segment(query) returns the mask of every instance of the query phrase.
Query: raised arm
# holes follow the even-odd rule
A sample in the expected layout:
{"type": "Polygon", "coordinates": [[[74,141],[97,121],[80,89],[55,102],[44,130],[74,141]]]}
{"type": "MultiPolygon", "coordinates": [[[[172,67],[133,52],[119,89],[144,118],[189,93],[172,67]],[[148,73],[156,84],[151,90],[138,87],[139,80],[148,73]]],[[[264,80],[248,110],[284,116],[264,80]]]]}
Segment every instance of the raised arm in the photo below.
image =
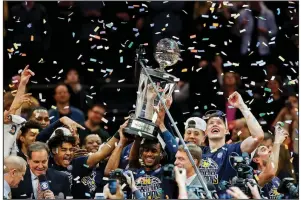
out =
{"type": "Polygon", "coordinates": [[[128,121],[126,121],[122,126],[121,124],[119,131],[120,139],[118,144],[115,148],[107,163],[104,174],[105,176],[109,176],[110,172],[113,170],[117,169],[119,165],[120,161],[121,154],[123,149],[127,144],[128,139],[124,136],[123,131],[124,129],[127,125],[128,121]]]}
{"type": "Polygon", "coordinates": [[[26,101],[26,100],[30,102],[31,101],[27,98],[31,95],[29,94],[27,94],[24,96],[26,90],[26,86],[30,78],[30,77],[36,75],[29,69],[29,65],[27,65],[24,69],[21,75],[21,77],[18,89],[16,94],[9,111],[9,114],[20,115],[21,113],[21,107],[24,101],[26,101]]]}
{"type": "Polygon", "coordinates": [[[141,167],[140,163],[139,162],[139,153],[141,141],[142,138],[137,136],[136,136],[135,140],[131,148],[129,158],[129,168],[135,168],[137,169],[141,167]]]}
{"type": "Polygon", "coordinates": [[[260,125],[247,106],[243,101],[242,97],[241,96],[238,92],[234,92],[229,98],[229,103],[236,108],[238,108],[242,113],[246,121],[249,130],[251,134],[251,136],[244,140],[241,144],[241,151],[249,153],[253,152],[262,141],[264,138],[264,133],[261,126],[260,125]]]}
{"type": "Polygon", "coordinates": [[[104,160],[105,158],[109,156],[114,149],[115,147],[115,142],[116,144],[119,140],[118,138],[112,137],[100,150],[93,154],[89,155],[88,159],[87,160],[87,164],[89,167],[93,167],[97,165],[100,161],[104,160]]]}

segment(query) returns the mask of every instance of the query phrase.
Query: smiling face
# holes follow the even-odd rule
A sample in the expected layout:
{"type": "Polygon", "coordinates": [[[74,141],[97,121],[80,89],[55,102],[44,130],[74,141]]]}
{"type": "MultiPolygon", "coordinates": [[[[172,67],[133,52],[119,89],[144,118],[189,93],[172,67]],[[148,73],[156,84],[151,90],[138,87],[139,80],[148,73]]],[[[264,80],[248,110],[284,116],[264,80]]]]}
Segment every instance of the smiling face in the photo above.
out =
{"type": "Polygon", "coordinates": [[[35,110],[30,118],[30,120],[34,121],[40,124],[43,129],[47,127],[50,124],[49,115],[47,111],[48,110],[44,110],[40,109],[41,110],[35,110]]]}
{"type": "Polygon", "coordinates": [[[101,138],[96,134],[93,134],[86,136],[85,141],[85,145],[83,146],[88,152],[92,152],[93,153],[97,152],[101,143],[101,138]]]}
{"type": "Polygon", "coordinates": [[[43,150],[32,152],[31,156],[31,160],[29,157],[28,160],[28,164],[33,174],[37,176],[44,174],[46,174],[46,172],[48,168],[48,155],[47,151],[43,149],[43,150]]]}
{"type": "Polygon", "coordinates": [[[204,141],[204,132],[196,128],[187,128],[185,131],[184,137],[184,141],[187,142],[193,143],[200,146],[204,141]]]}
{"type": "Polygon", "coordinates": [[[160,165],[161,157],[161,150],[159,142],[158,144],[149,145],[145,147],[143,147],[142,153],[142,157],[141,155],[144,165],[145,163],[145,167],[151,169],[155,168],[159,163],[160,165]]]}
{"type": "Polygon", "coordinates": [[[224,122],[221,118],[217,117],[211,117],[207,122],[206,132],[205,132],[209,139],[225,139],[225,136],[228,131],[224,122]]]}
{"type": "Polygon", "coordinates": [[[74,155],[74,150],[73,152],[74,146],[70,143],[64,142],[61,147],[57,148],[57,153],[55,149],[53,153],[54,153],[54,159],[57,165],[64,167],[65,167],[69,166],[72,160],[74,155]]]}

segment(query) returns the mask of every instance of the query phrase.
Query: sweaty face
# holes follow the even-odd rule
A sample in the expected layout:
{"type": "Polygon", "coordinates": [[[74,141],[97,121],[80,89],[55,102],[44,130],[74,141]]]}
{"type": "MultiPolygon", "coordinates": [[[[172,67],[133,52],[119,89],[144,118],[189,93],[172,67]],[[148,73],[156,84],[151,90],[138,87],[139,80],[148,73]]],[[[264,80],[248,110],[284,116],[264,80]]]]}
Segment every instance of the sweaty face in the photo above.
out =
{"type": "Polygon", "coordinates": [[[86,141],[84,147],[88,152],[92,152],[93,153],[97,152],[101,143],[101,140],[99,136],[95,134],[91,134],[93,135],[89,135],[86,137],[86,141]]]}
{"type": "Polygon", "coordinates": [[[95,107],[90,110],[89,109],[88,115],[88,119],[92,121],[93,124],[99,124],[101,123],[101,119],[102,119],[105,113],[105,110],[103,108],[96,106],[95,107]]]}
{"type": "Polygon", "coordinates": [[[143,162],[147,168],[152,168],[159,164],[161,160],[161,157],[160,152],[161,154],[160,144],[152,145],[148,146],[150,147],[144,147],[143,151],[142,152],[142,158],[143,162]]]}
{"type": "Polygon", "coordinates": [[[13,175],[14,177],[12,182],[10,186],[12,188],[17,188],[19,183],[21,182],[19,181],[22,181],[26,171],[26,166],[25,169],[21,171],[14,171],[14,175],[13,175]]]}
{"type": "Polygon", "coordinates": [[[224,139],[227,132],[227,130],[224,122],[221,118],[217,117],[213,117],[208,120],[206,130],[206,134],[207,134],[209,139],[224,139]]]}
{"type": "Polygon", "coordinates": [[[30,118],[30,120],[32,120],[40,124],[43,129],[47,127],[47,125],[48,127],[50,123],[49,116],[47,110],[35,110],[30,118]]]}
{"type": "Polygon", "coordinates": [[[204,132],[198,129],[194,128],[187,128],[185,131],[184,137],[184,141],[186,142],[193,143],[200,146],[204,140],[204,132]]]}
{"type": "Polygon", "coordinates": [[[55,95],[54,97],[56,102],[61,103],[68,103],[70,98],[70,95],[68,90],[66,86],[62,85],[61,85],[57,87],[55,91],[55,95]]]}
{"type": "Polygon", "coordinates": [[[30,168],[34,175],[35,174],[37,176],[44,174],[46,174],[46,172],[48,168],[48,154],[46,150],[40,150],[42,151],[32,152],[32,158],[27,160],[30,168]]]}
{"type": "Polygon", "coordinates": [[[72,144],[68,143],[63,143],[61,147],[59,147],[57,153],[55,151],[54,159],[56,163],[60,166],[66,167],[69,166],[73,158],[74,153],[72,144]]]}
{"type": "Polygon", "coordinates": [[[29,129],[29,131],[22,136],[20,136],[20,139],[23,145],[24,143],[25,147],[27,147],[36,141],[36,138],[38,134],[39,133],[37,129],[29,129]]]}
{"type": "Polygon", "coordinates": [[[193,170],[193,167],[186,153],[187,152],[178,151],[176,154],[176,160],[174,164],[176,166],[180,168],[185,168],[187,172],[190,172],[190,170],[193,170]]]}

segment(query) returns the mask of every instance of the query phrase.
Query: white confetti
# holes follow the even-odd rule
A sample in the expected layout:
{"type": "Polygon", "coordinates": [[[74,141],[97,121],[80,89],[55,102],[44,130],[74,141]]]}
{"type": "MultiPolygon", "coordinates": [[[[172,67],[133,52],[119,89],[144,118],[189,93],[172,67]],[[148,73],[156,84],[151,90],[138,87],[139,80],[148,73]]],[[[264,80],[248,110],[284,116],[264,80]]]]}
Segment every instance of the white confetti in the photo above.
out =
{"type": "Polygon", "coordinates": [[[124,79],[120,79],[122,80],[118,80],[118,83],[124,82],[126,80],[124,79]]]}
{"type": "Polygon", "coordinates": [[[105,123],[107,124],[108,122],[108,120],[103,117],[101,120],[105,123]]]}

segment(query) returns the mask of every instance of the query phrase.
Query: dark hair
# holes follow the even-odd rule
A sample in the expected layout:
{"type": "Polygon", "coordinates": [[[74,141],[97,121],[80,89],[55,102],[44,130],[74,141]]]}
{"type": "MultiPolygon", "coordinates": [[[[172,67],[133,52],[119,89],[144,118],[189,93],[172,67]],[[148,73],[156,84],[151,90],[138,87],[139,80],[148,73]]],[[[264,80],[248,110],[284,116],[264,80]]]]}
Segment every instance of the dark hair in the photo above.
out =
{"type": "Polygon", "coordinates": [[[32,159],[32,153],[34,152],[38,152],[44,150],[48,153],[46,154],[49,154],[49,149],[47,145],[45,143],[41,142],[35,142],[31,144],[28,148],[27,153],[28,159],[32,159]]]}
{"type": "Polygon", "coordinates": [[[36,107],[35,107],[31,109],[29,113],[28,118],[31,118],[33,114],[36,110],[45,110],[48,114],[48,110],[44,107],[40,106],[36,107]]]}
{"type": "Polygon", "coordinates": [[[203,118],[206,122],[207,124],[208,122],[211,118],[216,117],[220,118],[224,123],[227,127],[226,120],[226,114],[219,110],[209,110],[211,111],[207,111],[204,116],[203,118]]]}
{"type": "Polygon", "coordinates": [[[272,140],[272,143],[274,143],[275,138],[273,134],[272,136],[272,134],[268,132],[264,132],[264,141],[266,141],[270,139],[272,140]]]}
{"type": "MultiPolygon", "coordinates": [[[[41,130],[41,128],[40,124],[34,121],[30,120],[31,121],[28,121],[21,127],[20,132],[20,136],[25,136],[27,132],[31,129],[37,129],[41,130]]],[[[20,139],[20,137],[17,141],[17,145],[20,150],[22,147],[22,143],[20,139]]]]}
{"type": "Polygon", "coordinates": [[[56,89],[60,86],[65,86],[67,89],[69,94],[71,94],[71,90],[70,86],[69,86],[66,84],[62,82],[60,83],[59,83],[54,87],[53,94],[54,96],[56,93],[56,89]]]}
{"type": "Polygon", "coordinates": [[[90,109],[88,110],[91,110],[96,107],[99,107],[104,109],[105,110],[106,110],[106,106],[102,104],[98,103],[94,104],[88,108],[90,109]]]}
{"type": "Polygon", "coordinates": [[[54,136],[48,140],[48,146],[50,150],[54,149],[55,148],[61,147],[63,143],[69,143],[73,145],[71,146],[75,146],[76,144],[76,140],[74,136],[65,136],[63,130],[59,129],[57,129],[54,136]]]}

